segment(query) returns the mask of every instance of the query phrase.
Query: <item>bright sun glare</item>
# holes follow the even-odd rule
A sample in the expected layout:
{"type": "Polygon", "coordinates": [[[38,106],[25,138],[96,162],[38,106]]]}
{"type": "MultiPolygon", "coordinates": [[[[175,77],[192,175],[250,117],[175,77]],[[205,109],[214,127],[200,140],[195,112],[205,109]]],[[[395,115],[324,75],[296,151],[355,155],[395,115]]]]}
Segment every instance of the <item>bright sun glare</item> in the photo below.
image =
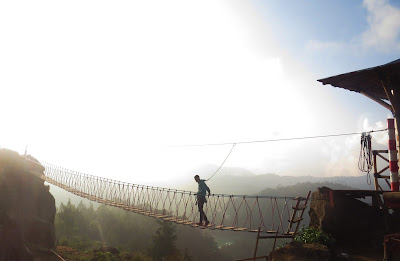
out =
{"type": "MultiPolygon", "coordinates": [[[[61,166],[91,174],[129,180],[165,180],[187,174],[202,164],[220,164],[230,150],[229,146],[197,148],[175,148],[167,146],[232,142],[288,137],[309,136],[327,130],[318,126],[332,126],[333,119],[323,119],[331,104],[329,94],[317,85],[313,76],[287,58],[254,7],[248,4],[210,1],[206,4],[183,1],[158,1],[156,7],[152,2],[142,1],[109,2],[105,1],[76,1],[65,3],[42,1],[18,6],[8,3],[9,13],[2,13],[3,19],[14,25],[3,33],[13,39],[5,44],[8,66],[0,68],[4,74],[3,82],[8,86],[7,98],[2,101],[4,127],[0,131],[0,136],[5,137],[0,146],[23,152],[28,144],[28,152],[39,158],[61,166]]],[[[294,164],[292,153],[297,153],[304,144],[295,143],[237,146],[226,165],[275,172],[281,172],[284,164],[294,164]]],[[[341,115],[341,120],[345,121],[348,115],[341,115]]]]}

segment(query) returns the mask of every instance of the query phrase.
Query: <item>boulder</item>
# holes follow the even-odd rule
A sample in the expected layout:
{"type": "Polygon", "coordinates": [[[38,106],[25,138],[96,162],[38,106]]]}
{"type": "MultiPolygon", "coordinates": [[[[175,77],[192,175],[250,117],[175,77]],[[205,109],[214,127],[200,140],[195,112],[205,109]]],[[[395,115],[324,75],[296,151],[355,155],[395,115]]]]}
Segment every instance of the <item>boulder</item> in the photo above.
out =
{"type": "Polygon", "coordinates": [[[49,193],[49,187],[44,185],[44,181],[39,177],[43,173],[44,169],[37,160],[28,155],[29,160],[10,150],[4,149],[0,149],[0,238],[1,240],[0,245],[5,249],[0,249],[0,260],[30,260],[32,253],[36,251],[48,251],[55,248],[55,233],[54,222],[56,210],[54,197],[49,193]]]}
{"type": "Polygon", "coordinates": [[[334,201],[331,197],[330,188],[323,187],[312,193],[309,213],[310,219],[309,227],[315,227],[324,232],[329,234],[336,240],[336,244],[343,246],[360,247],[364,248],[382,246],[383,236],[385,232],[385,226],[384,213],[381,209],[369,205],[355,198],[347,196],[343,192],[341,195],[335,196],[334,201]]]}

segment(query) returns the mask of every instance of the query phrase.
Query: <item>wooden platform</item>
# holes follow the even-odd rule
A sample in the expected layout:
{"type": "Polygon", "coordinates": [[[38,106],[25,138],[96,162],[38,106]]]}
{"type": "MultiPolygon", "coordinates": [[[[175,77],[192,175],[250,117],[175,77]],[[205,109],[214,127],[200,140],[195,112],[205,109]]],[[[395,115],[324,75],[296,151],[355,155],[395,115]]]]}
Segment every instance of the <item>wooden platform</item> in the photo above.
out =
{"type": "Polygon", "coordinates": [[[400,208],[400,192],[384,192],[383,194],[384,204],[389,208],[400,208]]]}
{"type": "MultiPolygon", "coordinates": [[[[365,197],[370,196],[374,198],[380,197],[384,192],[385,191],[367,190],[329,190],[329,199],[331,207],[335,207],[335,199],[344,197],[351,198],[359,199],[360,198],[365,199],[365,197]]],[[[374,204],[374,200],[372,200],[373,206],[374,204]]]]}

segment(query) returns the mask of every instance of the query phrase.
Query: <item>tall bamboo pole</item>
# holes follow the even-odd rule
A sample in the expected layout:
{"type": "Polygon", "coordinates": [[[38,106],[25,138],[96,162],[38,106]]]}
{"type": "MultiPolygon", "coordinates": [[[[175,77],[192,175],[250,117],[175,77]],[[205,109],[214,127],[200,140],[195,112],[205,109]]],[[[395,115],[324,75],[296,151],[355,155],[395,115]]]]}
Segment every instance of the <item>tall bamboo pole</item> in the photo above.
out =
{"type": "Polygon", "coordinates": [[[399,144],[400,146],[399,141],[400,143],[399,138],[400,123],[400,119],[398,114],[396,114],[394,115],[395,123],[396,131],[395,129],[396,137],[396,142],[397,148],[396,146],[397,152],[397,156],[399,160],[400,158],[400,151],[399,144]]]}
{"type": "MultiPolygon", "coordinates": [[[[400,106],[399,101],[399,97],[397,97],[398,93],[394,91],[394,88],[388,88],[391,87],[386,85],[387,82],[383,74],[378,72],[381,84],[385,92],[387,97],[390,102],[392,107],[392,111],[395,122],[394,124],[395,126],[395,138],[397,154],[397,159],[400,159],[399,138],[400,123],[399,112],[399,108],[400,106]]],[[[397,171],[397,183],[398,181],[398,169],[397,171]]],[[[395,191],[398,191],[398,182],[397,185],[397,190],[395,191]]],[[[392,189],[393,191],[393,186],[392,189]]]]}

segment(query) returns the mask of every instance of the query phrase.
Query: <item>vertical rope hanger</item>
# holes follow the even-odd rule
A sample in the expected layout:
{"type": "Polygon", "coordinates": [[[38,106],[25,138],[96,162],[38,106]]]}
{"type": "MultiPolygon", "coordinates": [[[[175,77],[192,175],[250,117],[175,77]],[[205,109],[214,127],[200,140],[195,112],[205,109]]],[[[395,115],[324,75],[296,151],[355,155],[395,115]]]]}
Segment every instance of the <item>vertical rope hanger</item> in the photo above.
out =
{"type": "Polygon", "coordinates": [[[372,157],[371,141],[371,137],[370,133],[367,133],[363,132],[361,136],[361,146],[358,165],[359,169],[363,172],[367,172],[367,184],[370,185],[371,183],[370,172],[372,169],[373,164],[372,157]]]}
{"type": "MultiPolygon", "coordinates": [[[[116,207],[139,214],[179,224],[190,225],[195,226],[198,213],[193,195],[193,192],[142,185],[137,185],[68,170],[45,163],[44,164],[44,173],[34,172],[33,174],[38,175],[42,178],[46,178],[47,182],[60,187],[76,195],[99,203],[116,207]],[[70,179],[76,179],[81,182],[74,182],[70,179]],[[64,180],[66,184],[59,183],[64,180]],[[71,176],[68,180],[65,176],[71,176]],[[104,189],[96,189],[96,187],[102,188],[104,189]],[[129,198],[125,197],[130,194],[129,198]]],[[[287,201],[292,198],[271,196],[259,196],[229,195],[217,194],[211,196],[205,210],[208,216],[212,217],[211,221],[212,226],[208,228],[215,229],[239,231],[247,230],[251,232],[256,231],[258,220],[260,223],[259,227],[263,227],[267,231],[267,227],[278,227],[282,233],[282,224],[287,225],[286,220],[289,220],[289,210],[287,201]],[[275,202],[276,206],[272,205],[272,221],[268,217],[270,207],[268,201],[275,202]],[[284,207],[280,212],[277,200],[281,201],[285,200],[284,207]],[[278,226],[274,220],[274,210],[278,213],[278,226]],[[263,206],[267,206],[263,212],[263,206]]],[[[225,163],[230,154],[224,159],[225,163]]],[[[233,149],[231,148],[230,155],[233,149]]]]}
{"type": "Polygon", "coordinates": [[[233,143],[232,147],[226,158],[224,160],[220,166],[214,173],[215,174],[210,175],[212,176],[205,181],[209,181],[222,167],[226,161],[229,157],[233,150],[236,144],[237,143],[233,143]]]}

